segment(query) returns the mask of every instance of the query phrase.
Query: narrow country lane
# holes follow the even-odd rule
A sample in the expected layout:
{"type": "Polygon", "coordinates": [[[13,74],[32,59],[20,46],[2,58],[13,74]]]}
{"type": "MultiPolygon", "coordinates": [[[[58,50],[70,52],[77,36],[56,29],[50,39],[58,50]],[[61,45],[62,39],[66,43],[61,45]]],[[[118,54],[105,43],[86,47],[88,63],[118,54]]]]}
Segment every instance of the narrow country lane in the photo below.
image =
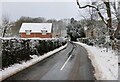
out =
{"type": "Polygon", "coordinates": [[[68,46],[63,50],[42,61],[22,71],[16,74],[15,75],[10,77],[3,81],[3,82],[9,80],[95,80],[94,73],[93,74],[94,70],[90,60],[88,58],[87,51],[81,46],[80,45],[69,42],[68,41],[68,46]]]}

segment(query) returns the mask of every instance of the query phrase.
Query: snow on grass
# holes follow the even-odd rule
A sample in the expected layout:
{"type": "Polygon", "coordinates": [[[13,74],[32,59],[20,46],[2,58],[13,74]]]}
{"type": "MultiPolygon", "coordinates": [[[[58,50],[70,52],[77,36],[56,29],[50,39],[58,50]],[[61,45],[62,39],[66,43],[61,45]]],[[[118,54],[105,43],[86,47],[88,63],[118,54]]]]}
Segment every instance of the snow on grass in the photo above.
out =
{"type": "Polygon", "coordinates": [[[1,81],[8,77],[13,75],[20,71],[21,71],[31,66],[32,65],[33,65],[38,62],[39,62],[44,59],[54,54],[63,49],[67,46],[67,44],[63,46],[54,50],[47,53],[41,56],[34,55],[30,57],[34,58],[33,59],[26,61],[28,62],[23,62],[20,64],[15,64],[9,67],[4,69],[5,70],[0,70],[0,76],[1,74],[0,78],[0,82],[1,81]]]}
{"type": "Polygon", "coordinates": [[[59,38],[33,38],[35,37],[31,38],[25,38],[13,37],[0,37],[0,41],[1,39],[5,40],[16,39],[20,40],[18,39],[27,40],[47,40],[45,41],[50,40],[55,40],[53,41],[59,40],[60,42],[64,42],[68,39],[63,37],[59,38]]]}
{"type": "Polygon", "coordinates": [[[78,42],[74,42],[78,44],[79,44],[84,47],[85,47],[88,52],[89,58],[90,58],[93,65],[95,69],[95,76],[97,80],[118,80],[118,57],[119,56],[115,55],[114,51],[110,50],[109,52],[105,52],[105,49],[96,47],[89,46],[85,44],[78,42]]]}
{"type": "Polygon", "coordinates": [[[27,39],[36,40],[55,40],[59,38],[33,38],[35,37],[31,38],[25,38],[13,37],[0,37],[0,39],[5,39],[3,40],[9,39],[7,40],[12,39],[18,39],[29,40],[27,39]]]}

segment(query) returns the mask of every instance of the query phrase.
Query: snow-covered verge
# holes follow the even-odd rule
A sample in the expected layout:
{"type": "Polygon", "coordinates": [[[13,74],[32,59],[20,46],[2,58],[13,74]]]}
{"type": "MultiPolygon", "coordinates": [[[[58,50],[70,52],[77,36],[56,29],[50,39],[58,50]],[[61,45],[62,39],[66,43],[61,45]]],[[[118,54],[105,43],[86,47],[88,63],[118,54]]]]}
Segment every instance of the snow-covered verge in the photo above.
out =
{"type": "Polygon", "coordinates": [[[40,40],[48,40],[59,39],[57,38],[21,38],[17,37],[19,38],[15,37],[0,37],[0,39],[5,39],[3,40],[8,39],[22,39],[27,40],[27,39],[40,40]]]}
{"type": "Polygon", "coordinates": [[[89,46],[85,44],[78,42],[74,42],[82,46],[86,49],[88,53],[88,57],[89,57],[91,61],[93,66],[94,66],[95,72],[95,74],[94,74],[97,80],[118,80],[118,57],[119,56],[115,55],[114,51],[110,50],[109,52],[105,52],[105,49],[96,47],[89,46]]]}
{"type": "Polygon", "coordinates": [[[118,67],[118,78],[119,82],[120,82],[120,64],[118,67]]]}
{"type": "Polygon", "coordinates": [[[18,39],[29,40],[27,39],[34,40],[58,40],[63,39],[61,40],[66,40],[68,38],[61,38],[63,37],[59,38],[25,38],[13,37],[0,37],[0,39],[5,39],[3,40],[9,39],[7,40],[12,39],[18,39]]]}
{"type": "Polygon", "coordinates": [[[7,78],[8,77],[9,77],[27,68],[37,63],[38,62],[39,62],[44,59],[58,52],[63,49],[67,46],[67,44],[63,46],[61,46],[61,47],[47,53],[41,56],[33,55],[30,57],[34,58],[26,62],[22,62],[21,64],[15,64],[9,67],[4,69],[5,70],[0,70],[0,76],[1,74],[0,78],[0,82],[1,81],[7,78]]]}

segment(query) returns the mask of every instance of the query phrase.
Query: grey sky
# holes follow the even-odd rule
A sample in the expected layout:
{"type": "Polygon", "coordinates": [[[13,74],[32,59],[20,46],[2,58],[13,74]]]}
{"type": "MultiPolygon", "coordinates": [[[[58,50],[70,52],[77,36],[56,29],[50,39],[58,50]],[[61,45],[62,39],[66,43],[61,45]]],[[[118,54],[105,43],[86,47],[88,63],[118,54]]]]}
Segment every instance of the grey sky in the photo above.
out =
{"type": "Polygon", "coordinates": [[[55,19],[53,18],[57,19],[61,19],[74,17],[76,19],[80,19],[78,9],[79,11],[79,9],[75,2],[3,2],[2,5],[2,11],[3,15],[7,15],[5,14],[9,15],[10,19],[13,20],[19,19],[21,16],[25,16],[36,17],[44,17],[48,19],[50,18],[55,19]]]}

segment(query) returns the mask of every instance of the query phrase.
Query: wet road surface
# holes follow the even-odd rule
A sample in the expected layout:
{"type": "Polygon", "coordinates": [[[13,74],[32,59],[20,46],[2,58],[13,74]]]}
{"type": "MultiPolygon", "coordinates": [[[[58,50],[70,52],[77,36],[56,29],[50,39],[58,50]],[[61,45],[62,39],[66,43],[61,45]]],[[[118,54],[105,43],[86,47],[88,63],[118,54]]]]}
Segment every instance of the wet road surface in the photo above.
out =
{"type": "Polygon", "coordinates": [[[10,77],[3,81],[3,82],[7,80],[95,80],[95,78],[93,72],[94,70],[92,64],[91,66],[91,62],[88,58],[88,56],[86,50],[81,46],[77,44],[72,44],[74,43],[69,42],[67,47],[63,50],[40,62],[20,72],[10,77]]]}

